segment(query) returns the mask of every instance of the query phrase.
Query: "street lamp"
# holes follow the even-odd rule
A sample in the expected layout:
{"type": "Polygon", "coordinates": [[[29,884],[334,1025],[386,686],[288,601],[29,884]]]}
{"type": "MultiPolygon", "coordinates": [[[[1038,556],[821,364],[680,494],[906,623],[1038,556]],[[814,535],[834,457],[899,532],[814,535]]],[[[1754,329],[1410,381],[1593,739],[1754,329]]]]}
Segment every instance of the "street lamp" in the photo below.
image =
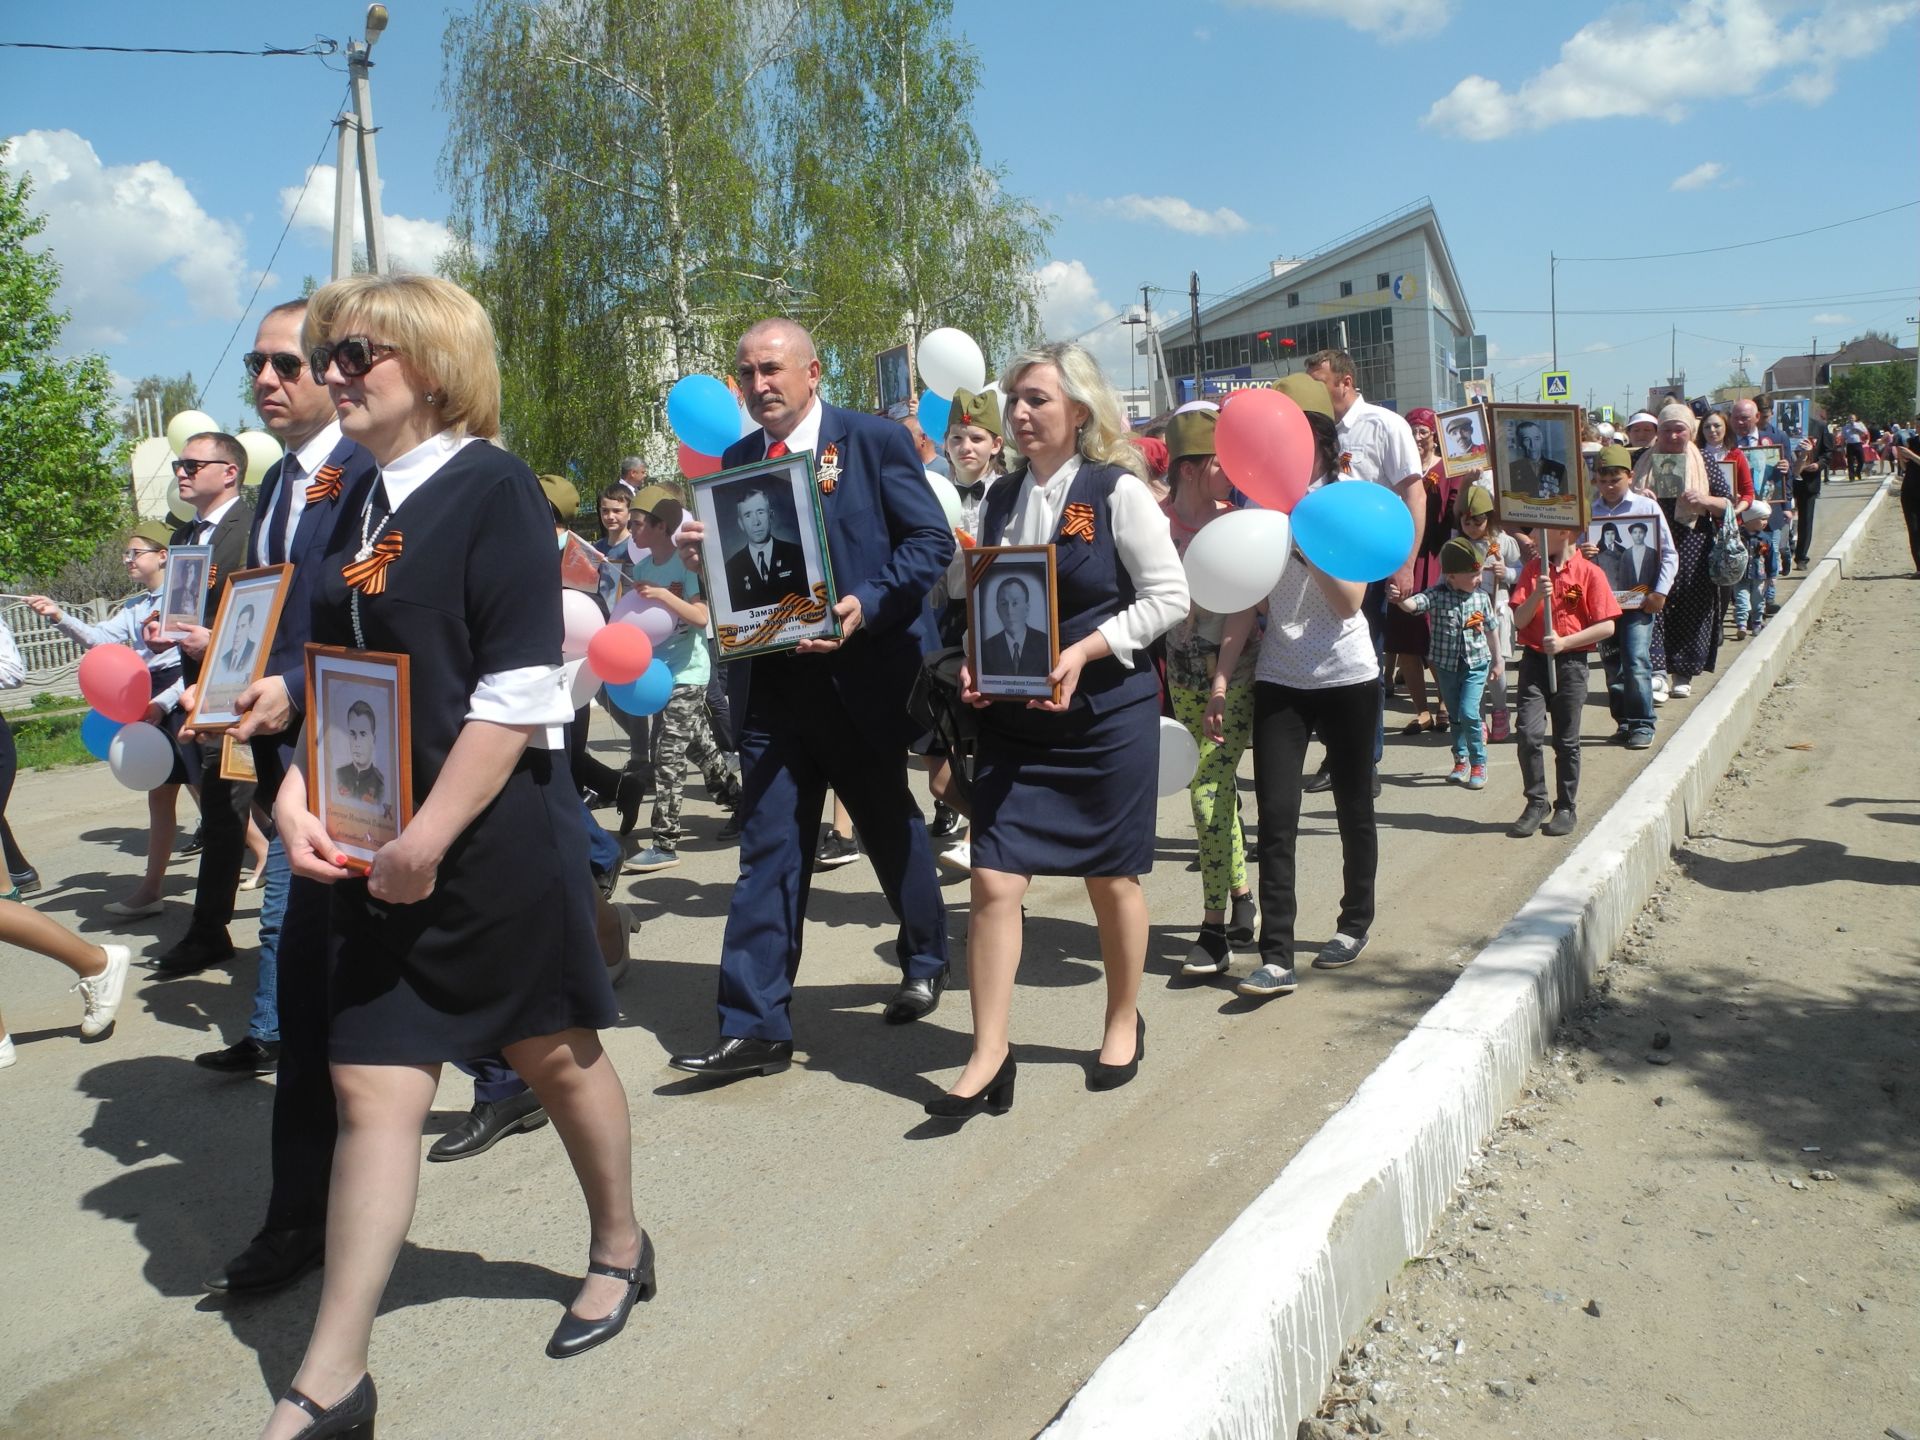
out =
{"type": "Polygon", "coordinates": [[[335,280],[352,273],[353,185],[357,158],[369,269],[377,274],[389,272],[382,215],[379,207],[377,162],[370,94],[370,51],[388,25],[389,15],[385,4],[371,4],[365,16],[365,40],[349,40],[346,50],[353,106],[352,113],[339,116],[332,275],[335,280]]]}

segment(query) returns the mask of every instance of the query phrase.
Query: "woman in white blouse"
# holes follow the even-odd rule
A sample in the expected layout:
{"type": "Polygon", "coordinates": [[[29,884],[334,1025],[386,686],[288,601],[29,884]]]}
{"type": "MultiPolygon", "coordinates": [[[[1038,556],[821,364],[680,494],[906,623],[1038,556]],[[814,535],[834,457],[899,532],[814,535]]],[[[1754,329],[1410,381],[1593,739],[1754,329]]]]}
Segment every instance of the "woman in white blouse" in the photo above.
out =
{"type": "MultiPolygon", "coordinates": [[[[1102,1036],[1089,1076],[1092,1089],[1111,1089],[1133,1079],[1144,1049],[1144,1023],[1137,1006],[1149,918],[1139,879],[1154,859],[1160,689],[1145,647],[1188,613],[1186,578],[1163,516],[1145,483],[1139,450],[1128,441],[1121,406],[1091,357],[1078,345],[1052,343],[1015,357],[1002,378],[1007,428],[1025,463],[988,490],[979,525],[981,545],[1053,545],[1056,556],[1059,655],[1048,676],[1060,698],[988,701],[977,692],[972,669],[962,669],[963,696],[983,711],[974,782],[969,980],[974,1029],[973,1054],[949,1093],[927,1104],[928,1113],[952,1119],[1011,1106],[1016,1069],[1008,1035],[1013,986],[1022,946],[1022,900],[1034,874],[1083,876],[1098,924],[1108,990],[1102,1036]]],[[[1047,616],[1036,602],[1025,619],[1029,632],[1045,632],[1047,616]]],[[[993,638],[977,639],[970,653],[984,655],[993,638]]]]}
{"type": "MultiPolygon", "coordinates": [[[[377,854],[365,879],[350,874],[322,822],[309,810],[305,767],[291,767],[275,807],[289,863],[297,875],[330,884],[328,1048],[341,1121],[328,1210],[325,1278],[315,1328],[298,1374],[264,1431],[269,1440],[346,1434],[370,1423],[376,1402],[366,1358],[374,1313],[411,1221],[420,1163],[419,1138],[444,1062],[502,1052],[554,1120],[584,1193],[590,1217],[589,1276],[546,1348],[557,1359],[610,1339],[653,1286],[653,1249],[634,1218],[626,1095],[596,1034],[618,1016],[598,945],[582,809],[566,768],[564,728],[574,711],[561,662],[562,620],[551,511],[527,465],[482,439],[497,434],[500,389],[488,316],[462,289],[434,277],[365,275],[332,283],[311,297],[305,323],[313,373],[327,384],[345,433],[372,453],[382,470],[357,519],[323,561],[311,624],[315,642],[410,656],[412,819],[377,854]]],[[[307,723],[344,727],[344,715],[313,713],[307,723]]]]}

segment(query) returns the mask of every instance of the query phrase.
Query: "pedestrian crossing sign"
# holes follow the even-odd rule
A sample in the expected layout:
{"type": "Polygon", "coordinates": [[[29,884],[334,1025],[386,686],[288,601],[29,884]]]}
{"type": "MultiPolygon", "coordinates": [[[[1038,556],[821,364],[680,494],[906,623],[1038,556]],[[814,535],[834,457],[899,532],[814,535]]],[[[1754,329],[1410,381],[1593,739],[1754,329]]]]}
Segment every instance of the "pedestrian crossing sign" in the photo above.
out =
{"type": "Polygon", "coordinates": [[[1541,395],[1542,401],[1567,400],[1570,396],[1570,372],[1551,371],[1543,374],[1541,395]]]}

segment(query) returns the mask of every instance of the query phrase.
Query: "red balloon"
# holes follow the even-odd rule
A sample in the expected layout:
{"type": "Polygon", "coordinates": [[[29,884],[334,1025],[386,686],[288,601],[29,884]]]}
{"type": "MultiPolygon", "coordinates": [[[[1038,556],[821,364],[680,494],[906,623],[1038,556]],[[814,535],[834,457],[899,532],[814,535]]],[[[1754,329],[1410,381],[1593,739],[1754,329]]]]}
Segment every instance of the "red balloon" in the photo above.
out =
{"type": "Polygon", "coordinates": [[[588,645],[586,660],[589,669],[607,683],[617,685],[631,683],[646,671],[653,658],[653,645],[647,634],[635,625],[610,624],[595,633],[588,645]]]}
{"type": "Polygon", "coordinates": [[[1218,460],[1235,486],[1264,507],[1288,513],[1306,492],[1312,473],[1315,451],[1313,432],[1304,412],[1289,396],[1275,390],[1251,389],[1238,392],[1221,411],[1215,434],[1218,460]]]}
{"type": "Polygon", "coordinates": [[[112,720],[127,724],[143,720],[152,697],[151,677],[144,660],[129,646],[107,643],[91,649],[82,657],[78,669],[78,681],[83,696],[95,710],[112,720]]]}
{"type": "Polygon", "coordinates": [[[678,442],[678,464],[681,473],[689,479],[700,478],[717,472],[723,467],[719,457],[706,456],[692,450],[683,442],[678,442]]]}

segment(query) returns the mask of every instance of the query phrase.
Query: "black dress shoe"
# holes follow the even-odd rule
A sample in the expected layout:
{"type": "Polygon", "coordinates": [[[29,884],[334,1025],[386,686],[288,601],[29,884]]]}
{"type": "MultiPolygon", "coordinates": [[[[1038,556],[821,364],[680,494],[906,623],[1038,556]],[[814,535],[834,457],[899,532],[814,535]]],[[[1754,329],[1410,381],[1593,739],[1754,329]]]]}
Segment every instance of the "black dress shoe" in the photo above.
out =
{"type": "Polygon", "coordinates": [[[427,1158],[438,1163],[478,1156],[509,1135],[537,1130],[548,1123],[548,1115],[532,1091],[528,1090],[500,1102],[476,1102],[469,1113],[459,1124],[430,1147],[427,1158]]]}
{"type": "Polygon", "coordinates": [[[262,1041],[249,1035],[232,1045],[217,1051],[203,1053],[195,1057],[195,1064],[222,1073],[248,1075],[262,1075],[276,1072],[281,1050],[280,1041],[262,1041]]]}
{"type": "Polygon", "coordinates": [[[609,1315],[596,1319],[580,1317],[568,1311],[549,1340],[545,1353],[552,1358],[569,1358],[591,1349],[616,1336],[625,1326],[635,1303],[652,1299],[657,1292],[654,1251],[649,1237],[643,1229],[639,1257],[634,1267],[626,1269],[595,1263],[589,1263],[588,1272],[628,1281],[628,1288],[624,1297],[609,1315]]]}
{"type": "Polygon", "coordinates": [[[378,1395],[369,1374],[364,1374],[354,1388],[331,1406],[323,1407],[310,1397],[290,1386],[281,1399],[313,1416],[313,1422],[297,1433],[301,1440],[373,1440],[378,1395]]]}
{"type": "Polygon", "coordinates": [[[1135,1053],[1131,1060],[1123,1065],[1110,1065],[1096,1058],[1089,1081],[1090,1088],[1097,1090],[1111,1090],[1129,1083],[1135,1076],[1144,1053],[1144,1016],[1136,1011],[1136,1044],[1135,1053]]]}
{"type": "Polygon", "coordinates": [[[1333,781],[1330,771],[1326,768],[1322,767],[1307,778],[1301,786],[1304,793],[1322,793],[1331,789],[1333,781]]]}
{"type": "Polygon", "coordinates": [[[950,970],[947,966],[930,976],[903,979],[895,997],[886,1008],[883,1019],[890,1025],[901,1025],[921,1019],[933,1013],[948,982],[950,970]]]}
{"type": "Polygon", "coordinates": [[[724,1037],[708,1052],[673,1056],[668,1063],[673,1068],[697,1075],[727,1078],[739,1076],[776,1073],[790,1066],[793,1050],[792,1042],[739,1037],[724,1037]]]}
{"type": "Polygon", "coordinates": [[[160,957],[151,968],[159,978],[173,978],[195,974],[214,966],[227,963],[234,958],[235,950],[224,931],[216,934],[190,932],[160,957]]]}
{"type": "Polygon", "coordinates": [[[925,1103],[923,1108],[929,1116],[939,1119],[964,1120],[982,1112],[1003,1116],[1012,1109],[1017,1075],[1017,1065],[1009,1049],[1007,1057],[989,1082],[971,1097],[948,1093],[925,1103]]]}
{"type": "Polygon", "coordinates": [[[205,1289],[218,1293],[245,1294],[265,1293],[282,1289],[324,1262],[325,1225],[261,1230],[241,1253],[221,1271],[204,1282],[205,1289]]]}
{"type": "Polygon", "coordinates": [[[736,841],[740,838],[745,816],[736,808],[716,833],[716,839],[722,841],[736,841]]]}
{"type": "Polygon", "coordinates": [[[645,777],[639,772],[628,771],[621,774],[616,784],[614,797],[619,813],[620,824],[619,835],[623,838],[635,829],[640,808],[644,797],[645,777]]]}

